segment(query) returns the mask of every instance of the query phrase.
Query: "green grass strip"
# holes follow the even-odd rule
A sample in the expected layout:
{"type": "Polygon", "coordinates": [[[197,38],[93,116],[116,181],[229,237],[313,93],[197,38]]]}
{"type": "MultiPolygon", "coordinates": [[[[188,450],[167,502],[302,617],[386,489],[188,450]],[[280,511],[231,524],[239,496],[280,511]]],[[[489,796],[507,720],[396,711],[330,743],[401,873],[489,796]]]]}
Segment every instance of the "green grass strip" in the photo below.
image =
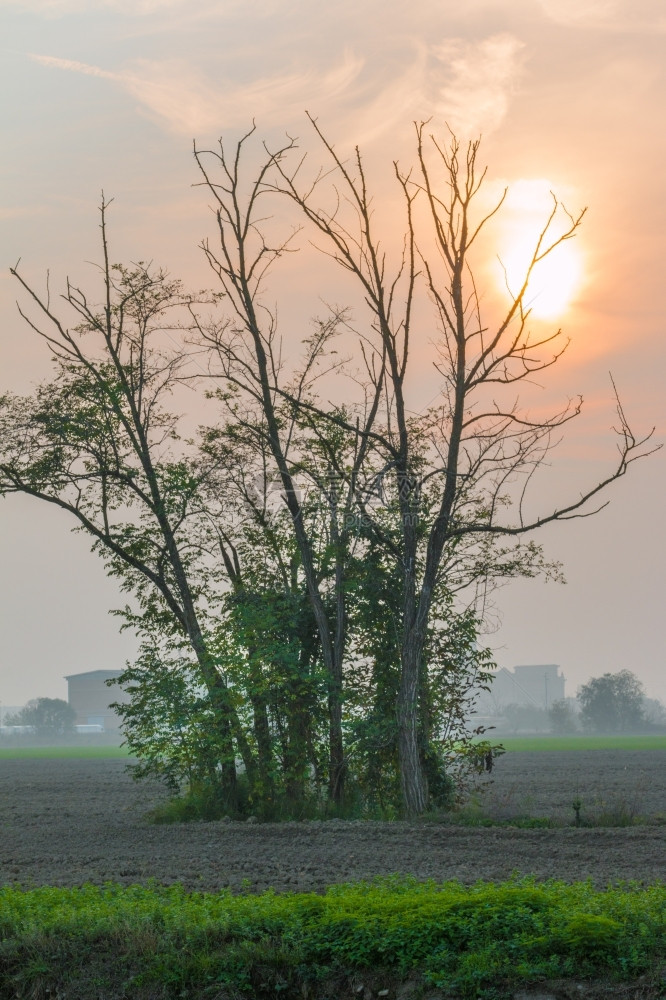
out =
{"type": "MultiPolygon", "coordinates": [[[[528,751],[583,750],[601,749],[616,750],[666,750],[666,735],[658,735],[612,736],[577,735],[558,737],[553,736],[507,737],[497,738],[507,750],[514,752],[528,751]]],[[[125,758],[130,755],[126,747],[89,745],[85,746],[20,747],[5,746],[0,747],[0,759],[56,759],[61,758],[84,759],[107,758],[125,758]]]]}
{"type": "Polygon", "coordinates": [[[92,746],[14,747],[0,747],[0,760],[5,759],[87,759],[110,758],[127,758],[129,754],[127,747],[109,746],[92,746]]]}
{"type": "Polygon", "coordinates": [[[666,957],[666,885],[623,884],[600,892],[587,883],[538,882],[523,878],[501,883],[420,883],[408,877],[393,876],[372,882],[331,887],[326,894],[244,895],[189,893],[178,886],[49,888],[0,888],[0,1000],[63,995],[74,1000],[147,998],[292,997],[319,998],[350,995],[352,987],[371,975],[376,988],[395,988],[405,980],[447,990],[447,997],[473,998],[510,996],[515,987],[548,979],[588,977],[606,982],[630,982],[642,976],[643,996],[657,996],[666,957]]]}
{"type": "Polygon", "coordinates": [[[666,750],[666,734],[652,734],[648,735],[575,735],[561,736],[497,737],[497,742],[501,743],[507,751],[516,752],[562,751],[583,750],[666,750]]]}

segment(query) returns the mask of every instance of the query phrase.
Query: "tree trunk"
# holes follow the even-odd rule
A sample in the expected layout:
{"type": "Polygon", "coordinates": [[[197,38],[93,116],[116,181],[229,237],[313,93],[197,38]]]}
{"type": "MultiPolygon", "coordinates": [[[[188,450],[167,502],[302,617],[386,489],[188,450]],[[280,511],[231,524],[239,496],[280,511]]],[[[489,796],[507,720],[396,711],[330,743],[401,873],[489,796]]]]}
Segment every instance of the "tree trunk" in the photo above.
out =
{"type": "Polygon", "coordinates": [[[404,812],[408,816],[422,815],[428,807],[428,787],[421,757],[421,749],[419,745],[419,725],[418,700],[422,653],[422,643],[413,631],[406,638],[402,653],[402,667],[397,709],[398,723],[398,746],[401,786],[404,812]]]}
{"type": "Polygon", "coordinates": [[[221,787],[225,802],[229,809],[235,811],[238,805],[237,790],[237,775],[233,737],[228,700],[228,692],[217,672],[213,667],[214,677],[211,670],[202,671],[218,721],[218,725],[222,738],[222,758],[220,762],[221,774],[221,787]]]}
{"type": "Polygon", "coordinates": [[[336,805],[340,805],[344,792],[344,783],[346,767],[344,757],[344,748],[342,734],[342,718],[341,685],[337,678],[333,678],[328,700],[329,722],[329,799],[336,805]]]}
{"type": "Polygon", "coordinates": [[[196,655],[201,675],[209,693],[212,705],[215,710],[222,738],[222,758],[220,762],[221,776],[221,788],[227,807],[234,812],[238,807],[237,787],[237,776],[232,723],[235,717],[237,724],[235,728],[240,729],[240,724],[236,712],[230,701],[228,690],[211,657],[195,616],[193,614],[187,621],[189,638],[196,655]]]}
{"type": "Polygon", "coordinates": [[[257,746],[257,769],[262,797],[273,798],[274,784],[272,770],[273,758],[272,745],[267,708],[267,701],[265,695],[253,692],[250,696],[253,712],[253,724],[254,734],[257,746]]]}
{"type": "Polygon", "coordinates": [[[290,806],[298,808],[304,802],[308,764],[308,738],[309,716],[307,707],[303,702],[302,698],[296,694],[290,698],[287,716],[287,746],[285,756],[285,791],[290,806]]]}
{"type": "Polygon", "coordinates": [[[348,540],[345,533],[341,538],[338,523],[338,499],[334,490],[329,499],[331,506],[330,526],[331,536],[336,551],[335,560],[335,625],[332,649],[332,662],[329,683],[328,708],[329,712],[329,799],[336,805],[340,805],[344,796],[346,769],[342,726],[343,674],[343,660],[345,647],[347,622],[345,584],[345,559],[348,540]]]}

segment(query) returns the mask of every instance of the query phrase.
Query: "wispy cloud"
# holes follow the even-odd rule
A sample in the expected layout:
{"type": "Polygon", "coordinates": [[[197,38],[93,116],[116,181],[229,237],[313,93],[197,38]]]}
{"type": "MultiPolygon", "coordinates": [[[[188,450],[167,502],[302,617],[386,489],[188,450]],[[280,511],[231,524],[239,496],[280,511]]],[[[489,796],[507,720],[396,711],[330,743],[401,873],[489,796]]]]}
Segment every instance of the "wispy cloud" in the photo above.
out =
{"type": "Polygon", "coordinates": [[[142,102],[151,114],[164,121],[173,130],[190,135],[221,130],[231,127],[245,127],[255,118],[267,121],[278,114],[282,120],[288,120],[305,108],[341,98],[350,91],[362,68],[363,60],[346,51],[340,61],[324,70],[311,67],[254,79],[242,84],[227,80],[212,82],[187,66],[160,62],[147,62],[137,65],[135,74],[125,78],[124,83],[133,95],[142,102]]]}
{"type": "Polygon", "coordinates": [[[616,32],[666,32],[666,14],[663,7],[663,0],[537,0],[545,15],[553,21],[564,26],[586,29],[595,29],[616,32]]]}
{"type": "Polygon", "coordinates": [[[73,60],[31,53],[28,56],[33,60],[45,66],[80,73],[97,77],[106,78],[116,80],[121,80],[122,78],[119,74],[109,71],[104,70],[96,66],[73,60]]]}
{"type": "Polygon", "coordinates": [[[440,81],[435,101],[437,115],[447,120],[454,132],[462,136],[471,136],[494,131],[500,126],[508,111],[511,97],[516,88],[521,72],[523,43],[512,34],[503,33],[475,42],[458,39],[447,40],[432,49],[435,61],[432,84],[440,81]]]}
{"type": "Polygon", "coordinates": [[[254,117],[267,118],[278,110],[285,119],[311,105],[315,107],[322,102],[335,101],[350,91],[363,66],[363,60],[346,51],[339,63],[323,72],[315,67],[256,79],[242,85],[224,80],[214,83],[183,60],[156,61],[140,60],[133,63],[131,68],[118,72],[113,72],[82,62],[50,56],[32,54],[31,58],[43,65],[59,69],[112,80],[122,86],[156,119],[173,131],[190,136],[215,130],[248,125],[254,117]]]}
{"type": "Polygon", "coordinates": [[[343,131],[348,140],[368,142],[396,127],[396,123],[434,116],[441,123],[445,120],[462,137],[495,131],[505,118],[522,69],[522,43],[512,35],[506,32],[473,42],[453,37],[434,44],[404,38],[398,51],[385,60],[366,47],[361,54],[350,46],[331,51],[325,63],[321,55],[303,51],[293,54],[290,66],[252,78],[238,61],[226,63],[224,76],[210,60],[203,69],[184,58],[137,60],[114,71],[79,61],[47,55],[30,56],[44,66],[111,80],[134,98],[144,113],[173,133],[193,137],[246,126],[255,118],[264,126],[278,120],[283,128],[300,119],[306,107],[343,131]]]}

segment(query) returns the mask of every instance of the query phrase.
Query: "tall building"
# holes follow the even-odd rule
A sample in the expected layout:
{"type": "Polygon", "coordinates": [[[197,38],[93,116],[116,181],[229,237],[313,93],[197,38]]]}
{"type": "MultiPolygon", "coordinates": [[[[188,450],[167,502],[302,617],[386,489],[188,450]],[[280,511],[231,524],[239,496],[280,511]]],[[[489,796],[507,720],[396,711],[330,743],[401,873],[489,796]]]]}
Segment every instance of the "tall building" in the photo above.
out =
{"type": "Polygon", "coordinates": [[[510,704],[525,705],[548,710],[554,702],[565,698],[565,678],[557,664],[516,665],[511,671],[501,667],[496,673],[489,692],[482,693],[477,703],[476,714],[489,715],[500,714],[503,707],[510,704]]]}
{"type": "Polygon", "coordinates": [[[562,700],[565,696],[565,677],[559,673],[559,665],[553,664],[538,664],[536,665],[516,665],[513,670],[513,682],[517,690],[523,694],[523,699],[517,702],[533,704],[548,710],[554,701],[562,700]]]}

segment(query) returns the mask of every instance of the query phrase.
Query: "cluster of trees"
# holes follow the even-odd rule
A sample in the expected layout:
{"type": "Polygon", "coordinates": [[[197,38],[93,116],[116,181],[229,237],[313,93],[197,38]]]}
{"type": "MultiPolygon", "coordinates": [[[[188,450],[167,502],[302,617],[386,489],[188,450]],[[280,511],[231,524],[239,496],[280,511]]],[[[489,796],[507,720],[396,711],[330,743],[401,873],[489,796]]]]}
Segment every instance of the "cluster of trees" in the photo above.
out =
{"type": "Polygon", "coordinates": [[[567,699],[562,699],[554,702],[547,708],[534,704],[512,703],[502,706],[501,715],[507,729],[514,733],[523,732],[552,732],[560,734],[571,733],[578,729],[578,714],[567,699]]]}
{"type": "Polygon", "coordinates": [[[577,714],[574,710],[569,701],[565,699],[561,699],[554,702],[550,707],[548,713],[548,719],[551,731],[562,735],[574,732],[578,729],[578,725],[577,714]]]}
{"type": "Polygon", "coordinates": [[[101,207],[100,296],[68,281],[58,304],[12,268],[25,296],[19,312],[52,354],[53,375],[28,397],[0,396],[0,493],[20,492],[65,509],[88,536],[130,601],[120,615],[142,638],[141,654],[121,680],[132,701],[120,706],[127,743],[141,758],[139,773],[158,772],[172,783],[213,788],[224,810],[295,814],[313,802],[336,809],[355,797],[366,806],[418,814],[450,796],[452,771],[462,762],[478,763],[467,727],[471,689],[489,682],[490,656],[478,643],[480,605],[457,594],[483,593],[494,580],[554,572],[526,534],[547,523],[590,513],[600,492],[646,452],[617,405],[618,457],[603,481],[586,485],[569,504],[529,514],[525,492],[558,431],[580,412],[580,400],[538,418],[520,407],[515,391],[555,363],[565,347],[558,334],[531,336],[526,298],[531,270],[581,225],[556,202],[536,242],[523,282],[494,323],[484,320],[470,253],[502,202],[479,216],[476,207],[485,172],[478,167],[478,144],[441,143],[416,128],[416,164],[410,171],[392,167],[401,204],[381,231],[360,151],[345,162],[311,120],[325,164],[312,170],[292,140],[276,152],[256,145],[251,131],[233,150],[194,151],[202,182],[216,210],[216,237],[201,244],[217,285],[212,293],[190,294],[165,272],[145,263],[114,264],[109,251],[106,202],[101,207]],[[311,323],[299,358],[288,358],[267,280],[296,237],[278,238],[268,203],[277,215],[285,205],[346,283],[336,290],[361,297],[358,315],[333,307],[311,323]],[[414,411],[427,343],[439,381],[435,402],[414,411]],[[176,405],[187,390],[197,389],[202,427],[186,431],[176,405]]]}
{"type": "Polygon", "coordinates": [[[507,729],[515,734],[521,731],[547,731],[550,727],[549,713],[546,709],[535,704],[510,703],[502,706],[501,715],[504,720],[507,729]]]}
{"type": "Polygon", "coordinates": [[[76,715],[74,710],[65,700],[54,698],[40,697],[28,701],[24,707],[17,712],[6,716],[3,723],[7,726],[27,726],[32,727],[37,735],[47,737],[64,735],[72,731],[76,715]]]}
{"type": "Polygon", "coordinates": [[[647,698],[642,684],[634,673],[626,669],[615,673],[606,673],[581,686],[577,693],[577,705],[573,704],[571,699],[556,700],[548,709],[535,705],[511,704],[502,707],[502,715],[511,731],[553,732],[562,735],[582,730],[607,733],[624,732],[637,732],[666,726],[666,710],[663,704],[656,699],[647,698]]]}
{"type": "Polygon", "coordinates": [[[602,732],[636,732],[666,723],[666,716],[663,705],[654,699],[646,699],[643,685],[633,672],[625,669],[616,673],[605,673],[600,677],[591,679],[588,683],[579,688],[577,695],[581,710],[581,724],[586,728],[602,732]]]}

